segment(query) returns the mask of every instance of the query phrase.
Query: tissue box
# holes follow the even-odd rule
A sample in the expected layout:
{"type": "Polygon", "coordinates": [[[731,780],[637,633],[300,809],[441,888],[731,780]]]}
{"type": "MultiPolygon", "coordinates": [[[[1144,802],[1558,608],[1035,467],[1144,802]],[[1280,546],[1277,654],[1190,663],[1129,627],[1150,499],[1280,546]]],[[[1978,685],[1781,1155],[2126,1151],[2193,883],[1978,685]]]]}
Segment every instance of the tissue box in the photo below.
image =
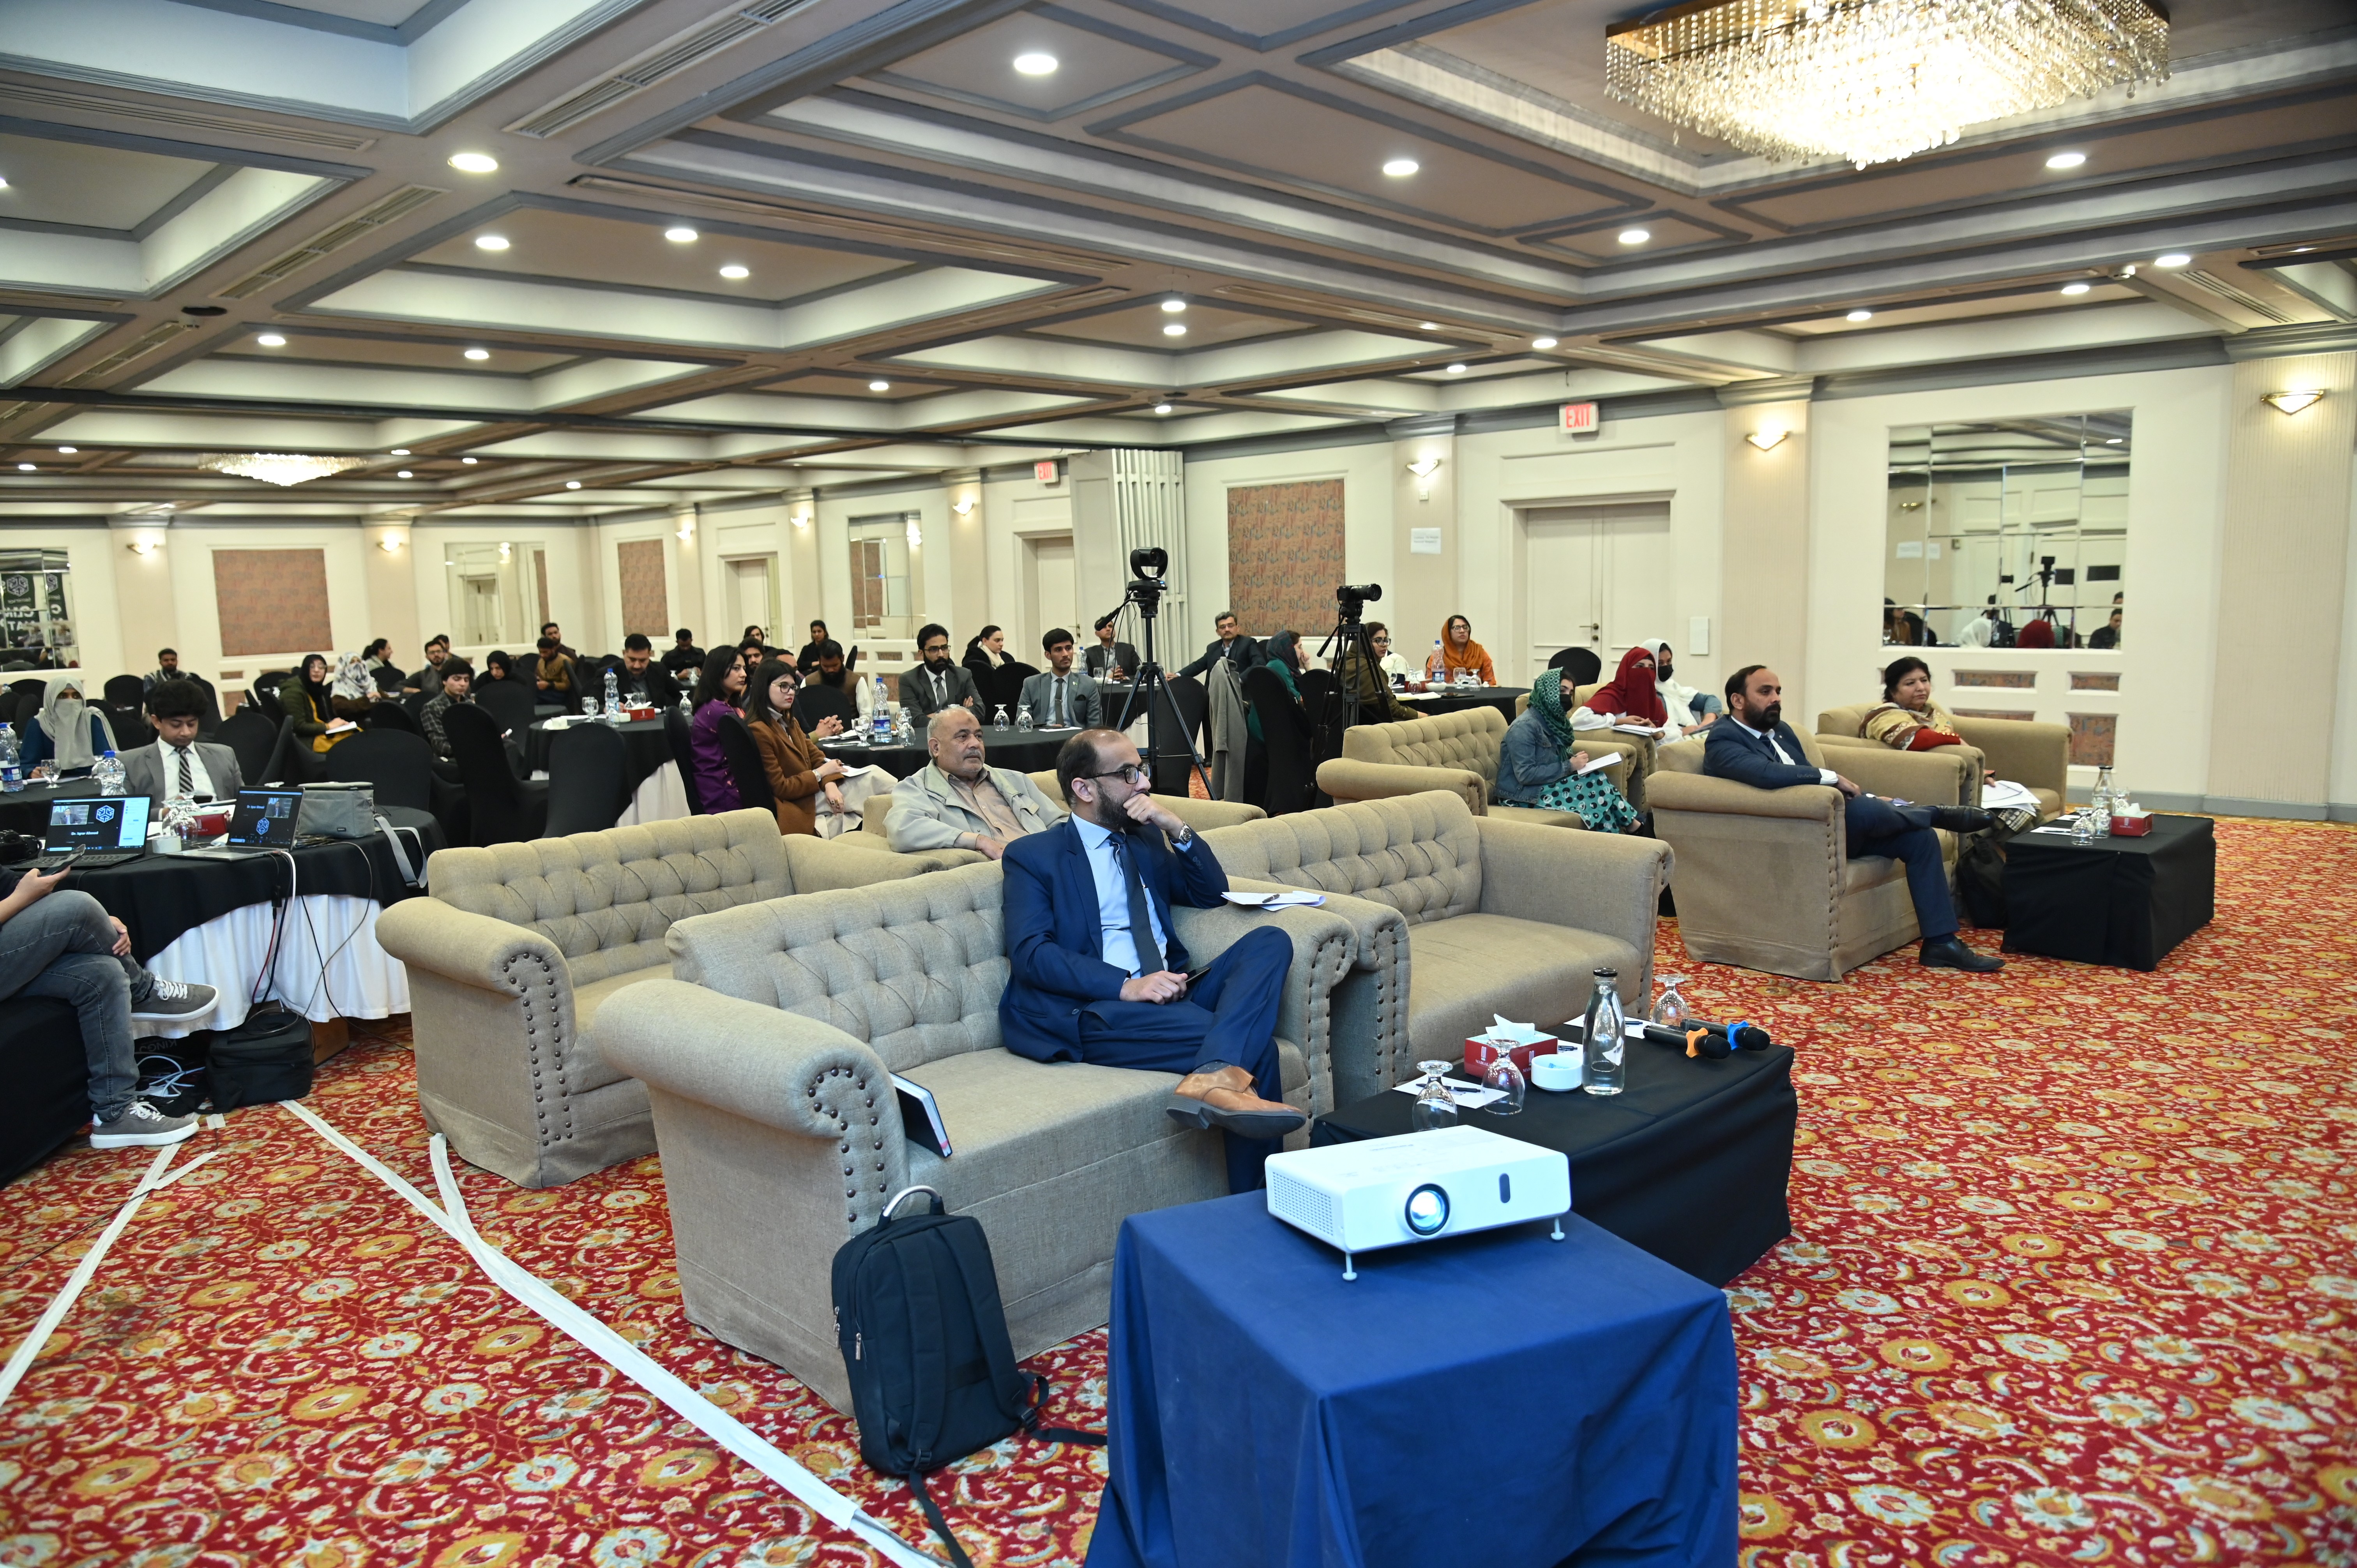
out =
{"type": "MultiPolygon", "coordinates": [[[[1500,1047],[1495,1044],[1479,1036],[1465,1040],[1463,1065],[1468,1075],[1479,1079],[1494,1059],[1500,1047]]],[[[1526,1078],[1530,1075],[1532,1057],[1555,1054],[1558,1042],[1554,1036],[1539,1036],[1529,1041],[1512,1046],[1510,1052],[1518,1069],[1526,1078]]]]}
{"type": "Polygon", "coordinates": [[[2110,831],[2114,836],[2133,837],[2148,835],[2152,829],[2153,818],[2148,812],[2132,816],[2113,815],[2110,820],[2110,831]]]}
{"type": "Polygon", "coordinates": [[[659,710],[651,705],[626,707],[623,711],[625,719],[630,722],[642,722],[658,717],[659,710]]]}

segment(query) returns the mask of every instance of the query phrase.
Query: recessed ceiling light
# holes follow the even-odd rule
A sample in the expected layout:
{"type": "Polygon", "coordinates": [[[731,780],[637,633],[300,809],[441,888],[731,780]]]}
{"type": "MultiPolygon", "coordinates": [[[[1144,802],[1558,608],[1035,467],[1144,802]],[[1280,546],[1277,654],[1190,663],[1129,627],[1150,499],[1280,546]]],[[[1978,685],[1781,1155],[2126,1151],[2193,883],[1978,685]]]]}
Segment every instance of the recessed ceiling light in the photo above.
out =
{"type": "Polygon", "coordinates": [[[2293,247],[2292,253],[2305,253],[2313,250],[2314,246],[2304,244],[2293,247]]]}
{"type": "Polygon", "coordinates": [[[2050,156],[2045,161],[2045,166],[2050,169],[2064,170],[2081,167],[2087,161],[2085,154],[2074,151],[2061,151],[2050,156]]]}
{"type": "Polygon", "coordinates": [[[1012,62],[1014,69],[1019,73],[1030,76],[1045,76],[1056,72],[1060,63],[1056,56],[1044,52],[1033,51],[1016,56],[1012,62]]]}
{"type": "Polygon", "coordinates": [[[413,470],[404,469],[396,472],[396,478],[406,479],[413,478],[413,470]]]}
{"type": "Polygon", "coordinates": [[[1187,328],[1183,323],[1172,322],[1165,325],[1161,330],[1166,337],[1177,338],[1186,336],[1187,328]]]}
{"type": "Polygon", "coordinates": [[[495,157],[482,152],[462,151],[453,155],[447,160],[449,166],[463,172],[474,174],[485,174],[496,172],[500,166],[495,157]]]}
{"type": "Polygon", "coordinates": [[[1425,321],[1418,324],[1419,329],[1426,331],[1436,331],[1439,329],[1439,324],[1432,321],[1425,321]]]}
{"type": "Polygon", "coordinates": [[[722,266],[719,270],[719,275],[725,279],[735,280],[742,280],[749,277],[749,268],[744,265],[733,263],[722,266]]]}
{"type": "Polygon", "coordinates": [[[462,464],[468,466],[475,466],[479,461],[476,456],[467,456],[460,458],[462,464]]]}
{"type": "Polygon", "coordinates": [[[20,462],[17,466],[19,471],[27,472],[37,471],[37,466],[29,462],[20,462]]]}
{"type": "Polygon", "coordinates": [[[490,351],[480,348],[470,348],[464,350],[464,358],[470,360],[479,361],[487,360],[490,357],[490,351]]]}
{"type": "Polygon", "coordinates": [[[1173,413],[1173,404],[1167,403],[1161,403],[1154,406],[1153,412],[1158,415],[1166,415],[1173,413]]]}
{"type": "Polygon", "coordinates": [[[405,456],[411,455],[411,449],[402,448],[391,449],[389,455],[395,456],[405,456]]]}
{"type": "Polygon", "coordinates": [[[285,346],[286,340],[282,335],[274,333],[264,333],[257,336],[255,340],[261,347],[274,348],[285,346]]]}
{"type": "Polygon", "coordinates": [[[2084,282],[2074,282],[2061,286],[2061,293],[2065,295],[2070,296],[2083,295],[2090,292],[2092,285],[2084,282]]]}
{"type": "Polygon", "coordinates": [[[0,177],[0,189],[5,189],[8,188],[8,181],[4,177],[0,177]]]}
{"type": "Polygon", "coordinates": [[[1463,374],[1468,371],[1468,365],[1461,363],[1451,363],[1446,367],[1446,373],[1452,375],[1463,374]]]}
{"type": "Polygon", "coordinates": [[[582,487],[581,482],[576,480],[565,481],[565,488],[569,490],[579,490],[582,487]]]}
{"type": "Polygon", "coordinates": [[[1853,323],[1861,323],[1871,319],[1874,312],[1862,308],[1852,310],[1846,313],[1845,319],[1853,323]]]}
{"type": "Polygon", "coordinates": [[[886,380],[879,379],[871,381],[868,384],[868,390],[874,392],[882,392],[889,391],[890,383],[886,380]]]}
{"type": "Polygon", "coordinates": [[[698,231],[682,224],[666,229],[663,238],[674,243],[687,243],[695,242],[699,237],[698,231]]]}
{"type": "Polygon", "coordinates": [[[60,446],[56,450],[62,455],[77,455],[78,447],[71,446],[60,446]]]}
{"type": "Polygon", "coordinates": [[[2156,257],[2155,265],[2165,268],[2179,268],[2189,264],[2192,257],[2187,252],[2168,252],[2156,257]]]}
{"type": "Polygon", "coordinates": [[[496,234],[483,234],[477,237],[474,242],[478,249],[487,252],[504,252],[510,248],[510,242],[503,236],[496,234]]]}
{"type": "Polygon", "coordinates": [[[1420,164],[1416,159],[1406,157],[1395,157],[1382,164],[1382,171],[1385,176],[1393,177],[1405,177],[1414,176],[1420,171],[1420,164]]]}
{"type": "Polygon", "coordinates": [[[1161,303],[1160,307],[1166,313],[1183,313],[1188,307],[1188,303],[1185,299],[1178,297],[1165,298],[1161,303]]]}
{"type": "Polygon", "coordinates": [[[1558,346],[1558,338],[1544,336],[1533,339],[1531,346],[1536,349],[1551,349],[1558,346]]]}
{"type": "Polygon", "coordinates": [[[1649,242],[1652,236],[1649,231],[1641,227],[1633,227],[1620,231],[1617,237],[1619,242],[1623,245],[1631,246],[1641,245],[1649,242]]]}
{"type": "Polygon", "coordinates": [[[2109,446],[2115,446],[2123,444],[2123,438],[2106,438],[2104,445],[2109,446]]]}

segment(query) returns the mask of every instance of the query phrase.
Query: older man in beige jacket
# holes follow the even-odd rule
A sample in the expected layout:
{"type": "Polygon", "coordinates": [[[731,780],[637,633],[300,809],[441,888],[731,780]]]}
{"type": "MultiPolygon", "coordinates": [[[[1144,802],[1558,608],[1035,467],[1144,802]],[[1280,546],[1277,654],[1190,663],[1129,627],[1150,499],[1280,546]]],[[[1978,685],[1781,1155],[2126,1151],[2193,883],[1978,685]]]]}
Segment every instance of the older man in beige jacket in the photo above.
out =
{"type": "Polygon", "coordinates": [[[983,724],[972,710],[954,704],[934,714],[928,726],[929,766],[896,785],[891,811],[886,821],[888,841],[892,850],[903,853],[952,848],[975,850],[996,861],[1008,842],[1054,826],[1069,814],[1064,807],[1049,797],[1024,774],[986,765],[983,724]]]}

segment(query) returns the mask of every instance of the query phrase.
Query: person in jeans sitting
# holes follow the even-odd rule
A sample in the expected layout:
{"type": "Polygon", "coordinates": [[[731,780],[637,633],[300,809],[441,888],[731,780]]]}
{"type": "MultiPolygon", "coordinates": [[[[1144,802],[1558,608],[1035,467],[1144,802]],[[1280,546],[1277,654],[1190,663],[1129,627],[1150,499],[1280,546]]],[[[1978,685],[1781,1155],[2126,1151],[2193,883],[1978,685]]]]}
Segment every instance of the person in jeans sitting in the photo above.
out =
{"type": "Polygon", "coordinates": [[[48,874],[0,870],[0,1003],[21,994],[62,999],[76,1007],[88,1065],[88,1094],[93,1119],[90,1142],[98,1148],[174,1144],[192,1135],[198,1123],[196,1116],[168,1116],[135,1095],[136,1068],[132,1026],[135,1020],[181,1023],[210,1015],[218,998],[213,986],[161,980],[132,960],[127,931],[89,893],[56,890],[71,869],[48,874]]]}

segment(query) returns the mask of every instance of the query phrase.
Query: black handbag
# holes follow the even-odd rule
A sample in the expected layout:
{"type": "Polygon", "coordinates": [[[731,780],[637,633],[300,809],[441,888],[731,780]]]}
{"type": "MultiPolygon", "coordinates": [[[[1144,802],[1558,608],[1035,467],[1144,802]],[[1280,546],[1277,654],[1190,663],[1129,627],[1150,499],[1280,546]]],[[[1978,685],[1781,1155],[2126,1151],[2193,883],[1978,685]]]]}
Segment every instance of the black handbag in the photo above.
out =
{"type": "Polygon", "coordinates": [[[273,1004],[252,1012],[242,1024],[232,1029],[210,1032],[206,1041],[207,1087],[212,1111],[222,1112],[242,1106],[304,1098],[312,1090],[314,1073],[311,1026],[306,1017],[273,1004]]]}
{"type": "Polygon", "coordinates": [[[1986,834],[1975,834],[1964,840],[1959,854],[1954,877],[1967,916],[1974,926],[1985,929],[2003,929],[2007,922],[2007,906],[2004,886],[2006,857],[2004,850],[1986,834]]]}
{"type": "Polygon", "coordinates": [[[1015,1360],[985,1234],[975,1219],[947,1215],[939,1192],[920,1185],[893,1197],[877,1225],[843,1245],[833,1261],[832,1289],[838,1339],[849,1378],[862,1457],[873,1469],[907,1478],[957,1568],[972,1566],[924,1485],[923,1475],[1020,1432],[1045,1440],[1102,1445],[1103,1435],[1039,1425],[1047,1380],[1021,1372],[1015,1360]],[[932,1212],[895,1219],[894,1209],[913,1192],[931,1195],[932,1212]]]}

